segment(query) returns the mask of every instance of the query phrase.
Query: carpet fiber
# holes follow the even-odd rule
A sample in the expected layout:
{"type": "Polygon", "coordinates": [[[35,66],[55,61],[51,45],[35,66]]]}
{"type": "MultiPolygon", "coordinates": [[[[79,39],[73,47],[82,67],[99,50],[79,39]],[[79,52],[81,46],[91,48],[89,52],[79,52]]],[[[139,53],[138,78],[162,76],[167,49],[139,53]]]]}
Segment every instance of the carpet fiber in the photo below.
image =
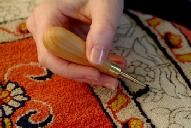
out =
{"type": "Polygon", "coordinates": [[[38,2],[34,0],[0,0],[0,36],[0,128],[10,128],[14,127],[29,128],[38,128],[42,127],[59,128],[111,128],[115,127],[124,128],[148,128],[152,127],[167,128],[189,128],[191,125],[191,67],[191,31],[177,24],[166,21],[153,16],[132,11],[128,11],[122,18],[113,44],[112,52],[125,57],[128,64],[126,71],[130,74],[148,85],[144,87],[136,85],[126,80],[121,80],[120,84],[116,91],[112,91],[108,89],[76,82],[56,75],[38,64],[35,43],[25,26],[25,20],[30,13],[32,9],[38,2]]]}

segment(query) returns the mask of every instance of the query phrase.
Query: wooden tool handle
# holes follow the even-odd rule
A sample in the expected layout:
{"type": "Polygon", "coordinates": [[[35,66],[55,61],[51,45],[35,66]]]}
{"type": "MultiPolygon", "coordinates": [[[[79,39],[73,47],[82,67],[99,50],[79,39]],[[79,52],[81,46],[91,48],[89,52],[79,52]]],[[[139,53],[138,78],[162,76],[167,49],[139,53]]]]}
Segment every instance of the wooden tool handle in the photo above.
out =
{"type": "Polygon", "coordinates": [[[77,64],[94,67],[98,69],[99,71],[113,76],[114,77],[118,77],[116,76],[120,73],[119,72],[113,71],[112,68],[112,62],[109,61],[109,60],[100,65],[93,65],[89,63],[86,57],[86,46],[85,41],[84,41],[73,33],[64,28],[60,27],[50,27],[44,34],[43,43],[44,41],[44,46],[53,54],[63,59],[77,64]]]}

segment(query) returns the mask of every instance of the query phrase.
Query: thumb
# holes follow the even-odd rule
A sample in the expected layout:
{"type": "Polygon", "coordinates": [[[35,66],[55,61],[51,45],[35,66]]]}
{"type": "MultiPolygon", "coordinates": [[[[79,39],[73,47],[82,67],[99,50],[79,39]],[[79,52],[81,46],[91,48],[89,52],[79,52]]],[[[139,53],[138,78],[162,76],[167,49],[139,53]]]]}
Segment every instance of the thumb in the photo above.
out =
{"type": "Polygon", "coordinates": [[[105,23],[100,23],[102,24],[92,24],[90,30],[88,34],[86,48],[87,57],[89,61],[93,64],[99,64],[103,62],[107,57],[112,45],[113,38],[115,31],[114,27],[105,23]]]}
{"type": "Polygon", "coordinates": [[[96,6],[97,7],[91,10],[92,16],[92,23],[90,27],[90,29],[87,36],[86,45],[86,52],[88,60],[93,64],[99,64],[103,62],[108,56],[108,54],[111,48],[113,39],[114,37],[119,18],[121,15],[122,10],[121,12],[120,6],[118,10],[113,2],[114,5],[107,5],[112,3],[109,2],[103,3],[101,1],[101,4],[96,6]]]}

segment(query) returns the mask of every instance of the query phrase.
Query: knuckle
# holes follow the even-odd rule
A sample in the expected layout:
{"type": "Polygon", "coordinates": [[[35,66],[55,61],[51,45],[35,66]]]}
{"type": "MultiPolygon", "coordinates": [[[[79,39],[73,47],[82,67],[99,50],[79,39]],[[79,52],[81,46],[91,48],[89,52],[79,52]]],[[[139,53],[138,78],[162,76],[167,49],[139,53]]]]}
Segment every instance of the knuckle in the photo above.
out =
{"type": "Polygon", "coordinates": [[[109,36],[114,36],[116,30],[116,26],[114,24],[110,23],[108,23],[105,27],[106,34],[109,36]]]}
{"type": "Polygon", "coordinates": [[[26,24],[27,28],[31,33],[31,25],[32,27],[31,22],[31,16],[27,19],[26,24]]]}
{"type": "Polygon", "coordinates": [[[108,23],[103,23],[103,24],[98,27],[100,28],[98,28],[96,33],[102,33],[101,37],[105,37],[105,39],[109,39],[114,36],[116,30],[116,26],[110,22],[106,22],[108,23]]]}
{"type": "Polygon", "coordinates": [[[111,32],[115,32],[116,28],[116,25],[112,24],[114,23],[108,22],[106,26],[106,29],[111,32]]]}
{"type": "Polygon", "coordinates": [[[36,27],[36,22],[35,24],[36,20],[36,16],[38,13],[38,8],[40,7],[35,7],[37,8],[34,8],[32,13],[28,18],[26,22],[27,29],[31,32],[33,32],[36,27]]]}
{"type": "Polygon", "coordinates": [[[34,32],[35,26],[35,18],[34,14],[34,13],[30,15],[32,16],[29,16],[26,22],[26,26],[28,30],[28,31],[33,32],[34,32]]]}

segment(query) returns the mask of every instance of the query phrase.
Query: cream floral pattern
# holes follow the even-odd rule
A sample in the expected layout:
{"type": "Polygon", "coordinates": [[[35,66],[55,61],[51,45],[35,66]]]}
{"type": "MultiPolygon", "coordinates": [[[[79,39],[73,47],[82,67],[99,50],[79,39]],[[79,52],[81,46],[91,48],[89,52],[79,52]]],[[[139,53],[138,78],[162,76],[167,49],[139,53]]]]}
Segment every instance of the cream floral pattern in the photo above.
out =
{"type": "Polygon", "coordinates": [[[25,23],[26,19],[30,14],[35,6],[41,1],[39,0],[0,0],[0,43],[9,41],[14,41],[20,39],[26,38],[31,36],[31,34],[29,33],[20,33],[20,31],[18,31],[18,28],[20,24],[25,23]]]}
{"type": "Polygon", "coordinates": [[[26,18],[32,10],[32,8],[36,5],[39,0],[38,1],[36,0],[31,0],[33,1],[29,0],[0,0],[0,23],[11,21],[23,18],[26,18]]]}
{"type": "Polygon", "coordinates": [[[0,118],[8,117],[14,113],[14,111],[24,105],[24,103],[30,99],[25,93],[26,93],[25,90],[16,83],[10,82],[9,82],[5,85],[0,85],[0,118]]]}

